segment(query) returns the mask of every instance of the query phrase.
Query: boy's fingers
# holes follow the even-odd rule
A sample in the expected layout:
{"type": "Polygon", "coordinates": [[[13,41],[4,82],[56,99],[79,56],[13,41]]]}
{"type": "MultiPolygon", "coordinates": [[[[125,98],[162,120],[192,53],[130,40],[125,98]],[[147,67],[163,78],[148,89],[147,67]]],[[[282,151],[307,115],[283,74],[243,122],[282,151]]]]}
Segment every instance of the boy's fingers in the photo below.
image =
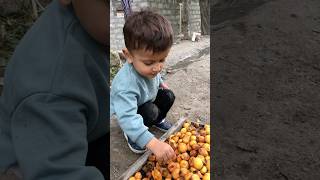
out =
{"type": "Polygon", "coordinates": [[[175,153],[172,148],[168,151],[170,152],[170,157],[173,159],[175,157],[175,153]]]}
{"type": "Polygon", "coordinates": [[[175,153],[173,152],[171,156],[171,159],[175,159],[176,157],[175,153]]]}
{"type": "Polygon", "coordinates": [[[166,152],[164,155],[164,162],[167,162],[168,160],[168,156],[166,152]]]}
{"type": "Polygon", "coordinates": [[[159,158],[158,162],[159,160],[159,162],[163,162],[163,155],[160,155],[159,158]]]}
{"type": "Polygon", "coordinates": [[[175,155],[176,156],[174,152],[171,154],[171,159],[175,159],[175,155]]]}

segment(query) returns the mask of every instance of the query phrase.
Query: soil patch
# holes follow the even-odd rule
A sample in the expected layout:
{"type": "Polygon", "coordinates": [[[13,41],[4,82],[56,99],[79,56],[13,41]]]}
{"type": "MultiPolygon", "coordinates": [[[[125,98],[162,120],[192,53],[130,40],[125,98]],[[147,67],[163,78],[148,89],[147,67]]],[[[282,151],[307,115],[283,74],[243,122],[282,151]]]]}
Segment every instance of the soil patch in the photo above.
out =
{"type": "Polygon", "coordinates": [[[247,5],[235,2],[234,6],[240,9],[244,8],[243,16],[233,12],[227,17],[223,13],[235,11],[231,5],[226,4],[222,10],[220,5],[212,8],[217,8],[217,14],[213,13],[213,29],[215,23],[226,24],[213,30],[213,64],[212,68],[213,74],[212,95],[213,119],[215,160],[214,164],[216,179],[230,180],[241,179],[268,179],[272,180],[281,179],[320,179],[320,130],[320,124],[319,120],[320,114],[320,55],[320,34],[316,32],[320,29],[320,1],[309,0],[303,1],[295,0],[261,1],[255,0],[253,4],[254,8],[242,7],[247,5]]]}

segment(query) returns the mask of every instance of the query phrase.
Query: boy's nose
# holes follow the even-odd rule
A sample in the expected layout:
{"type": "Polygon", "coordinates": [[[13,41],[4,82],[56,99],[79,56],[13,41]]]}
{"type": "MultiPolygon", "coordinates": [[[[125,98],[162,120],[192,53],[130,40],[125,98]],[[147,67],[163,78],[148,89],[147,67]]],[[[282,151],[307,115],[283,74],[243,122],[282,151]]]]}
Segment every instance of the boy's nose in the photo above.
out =
{"type": "Polygon", "coordinates": [[[162,66],[159,62],[159,64],[155,65],[153,69],[154,72],[160,72],[162,68],[162,66]]]}

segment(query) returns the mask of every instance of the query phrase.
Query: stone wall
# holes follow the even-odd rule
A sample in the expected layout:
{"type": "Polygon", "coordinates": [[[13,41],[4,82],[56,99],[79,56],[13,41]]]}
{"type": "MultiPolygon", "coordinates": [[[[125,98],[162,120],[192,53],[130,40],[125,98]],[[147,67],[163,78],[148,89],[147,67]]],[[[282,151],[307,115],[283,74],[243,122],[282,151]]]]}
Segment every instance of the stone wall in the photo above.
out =
{"type": "MultiPolygon", "coordinates": [[[[154,9],[159,13],[163,15],[171,22],[173,29],[175,37],[180,33],[180,11],[179,0],[133,0],[132,7],[133,11],[137,11],[143,8],[148,7],[154,9]]],[[[120,10],[122,8],[120,0],[111,0],[110,24],[110,43],[111,49],[119,50],[123,48],[124,46],[122,30],[124,23],[124,17],[117,13],[117,9],[120,10]]],[[[191,36],[193,32],[201,32],[201,22],[200,13],[199,0],[191,0],[190,8],[189,21],[189,35],[191,36]]]]}
{"type": "Polygon", "coordinates": [[[124,17],[120,15],[121,16],[117,16],[117,7],[119,7],[121,7],[121,5],[120,1],[118,1],[118,3],[113,1],[110,1],[111,4],[110,5],[111,10],[110,13],[110,47],[111,49],[120,50],[124,47],[124,42],[123,37],[122,30],[124,23],[124,17]],[[119,6],[119,2],[120,4],[120,6],[119,6]]]}

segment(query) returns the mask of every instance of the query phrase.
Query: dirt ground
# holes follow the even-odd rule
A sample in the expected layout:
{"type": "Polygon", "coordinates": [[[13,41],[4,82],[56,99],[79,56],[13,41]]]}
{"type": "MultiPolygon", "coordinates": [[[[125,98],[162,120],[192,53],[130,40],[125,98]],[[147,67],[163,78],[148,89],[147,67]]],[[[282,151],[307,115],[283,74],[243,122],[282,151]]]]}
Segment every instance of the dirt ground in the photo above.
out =
{"type": "Polygon", "coordinates": [[[168,119],[173,120],[177,120],[177,117],[187,117],[193,120],[199,119],[205,123],[209,123],[210,119],[210,83],[210,56],[207,54],[195,60],[192,64],[180,67],[175,69],[175,73],[167,76],[166,82],[176,95],[176,99],[174,104],[168,115],[168,119]]]}
{"type": "Polygon", "coordinates": [[[212,38],[211,45],[213,53],[211,71],[213,71],[213,78],[211,86],[213,114],[214,153],[215,157],[214,167],[216,172],[215,179],[232,180],[313,180],[320,179],[320,120],[320,20],[320,1],[316,0],[237,0],[229,1],[225,3],[217,4],[213,7],[211,19],[212,38]]]}

